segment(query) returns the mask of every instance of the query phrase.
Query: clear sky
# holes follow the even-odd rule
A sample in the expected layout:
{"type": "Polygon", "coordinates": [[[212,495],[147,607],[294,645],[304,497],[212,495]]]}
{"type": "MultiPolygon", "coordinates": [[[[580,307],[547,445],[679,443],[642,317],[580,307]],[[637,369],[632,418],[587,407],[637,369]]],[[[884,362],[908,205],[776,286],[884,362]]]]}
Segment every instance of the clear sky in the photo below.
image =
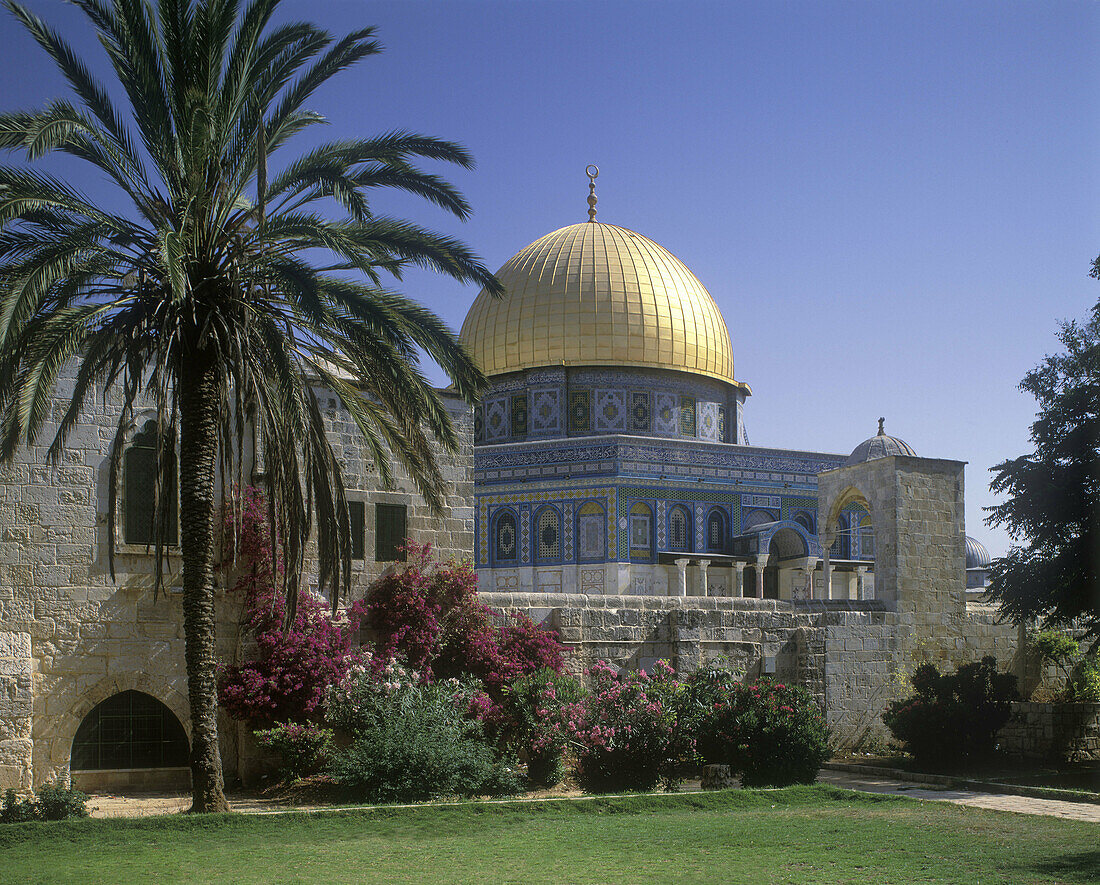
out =
{"type": "MultiPolygon", "coordinates": [[[[875,431],[878,416],[921,455],[967,460],[966,531],[1002,554],[1009,539],[982,523],[991,464],[1026,452],[1035,403],[1016,388],[1023,375],[1057,346],[1057,321],[1084,317],[1100,290],[1086,274],[1100,247],[1100,4],[1092,2],[634,2],[286,0],[282,17],[314,20],[338,32],[375,24],[387,51],[334,79],[312,105],[332,120],[324,137],[367,135],[402,127],[460,141],[478,158],[475,171],[439,169],[462,187],[476,213],[466,225],[411,198],[380,196],[375,207],[461,237],[495,270],[518,250],[547,232],[586,219],[587,163],[599,164],[599,220],[638,230],[678,256],[708,288],[725,316],[734,347],[737,377],[753,386],[745,419],[752,444],[846,453],[875,431]]],[[[65,88],[47,60],[5,12],[0,20],[0,108],[36,108],[65,88]]],[[[458,329],[476,291],[416,272],[403,285],[458,329]]],[[[76,11],[55,0],[30,3],[101,65],[102,59],[76,11]]]]}

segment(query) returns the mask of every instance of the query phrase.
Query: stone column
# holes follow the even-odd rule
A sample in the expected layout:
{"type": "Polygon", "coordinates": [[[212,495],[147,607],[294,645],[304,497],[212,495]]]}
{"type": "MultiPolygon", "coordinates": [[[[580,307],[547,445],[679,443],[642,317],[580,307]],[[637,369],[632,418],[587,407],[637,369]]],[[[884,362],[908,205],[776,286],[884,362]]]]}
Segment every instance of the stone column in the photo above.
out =
{"type": "Polygon", "coordinates": [[[865,575],[868,570],[866,566],[857,566],[856,570],[857,580],[857,590],[856,597],[858,600],[862,600],[866,598],[865,591],[865,575]]]}
{"type": "Polygon", "coordinates": [[[710,560],[703,559],[698,561],[699,571],[699,595],[705,597],[709,595],[707,570],[710,564],[710,560]]]}
{"type": "Polygon", "coordinates": [[[746,564],[743,562],[734,562],[732,568],[732,576],[731,595],[737,597],[744,597],[744,569],[746,564]]]}
{"type": "Polygon", "coordinates": [[[806,599],[814,599],[813,585],[814,573],[818,561],[816,557],[807,557],[801,568],[806,577],[806,599]]]}
{"type": "Polygon", "coordinates": [[[687,581],[686,570],[690,559],[682,558],[674,561],[678,571],[677,596],[684,597],[687,595],[687,581]]]}
{"type": "Polygon", "coordinates": [[[768,555],[758,555],[756,557],[755,569],[756,585],[754,594],[755,598],[763,598],[764,586],[764,569],[768,560],[768,555]]]}
{"type": "Polygon", "coordinates": [[[830,551],[833,541],[832,536],[827,533],[825,537],[822,541],[823,556],[822,560],[823,576],[823,599],[832,599],[832,589],[831,582],[832,570],[830,558],[830,551]]]}

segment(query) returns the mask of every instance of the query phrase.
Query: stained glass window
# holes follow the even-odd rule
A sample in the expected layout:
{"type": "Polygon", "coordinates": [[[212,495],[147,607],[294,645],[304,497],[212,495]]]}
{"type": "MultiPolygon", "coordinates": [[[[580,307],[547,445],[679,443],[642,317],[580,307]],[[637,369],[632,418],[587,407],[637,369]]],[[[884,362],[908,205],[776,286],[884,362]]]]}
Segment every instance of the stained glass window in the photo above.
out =
{"type": "Polygon", "coordinates": [[[709,552],[724,552],[726,547],[726,539],[725,516],[721,510],[714,509],[709,512],[707,519],[707,546],[709,552]]]}
{"type": "Polygon", "coordinates": [[[551,507],[544,507],[539,513],[537,519],[537,548],[539,561],[556,561],[561,559],[561,515],[557,510],[551,507]]]}
{"type": "Polygon", "coordinates": [[[650,396],[648,392],[642,391],[633,391],[631,395],[631,429],[635,431],[649,431],[651,427],[651,417],[650,396]]]}
{"type": "Polygon", "coordinates": [[[684,395],[680,397],[680,434],[686,436],[694,437],[697,435],[696,424],[696,398],[684,395]]]}
{"type": "Polygon", "coordinates": [[[683,552],[689,550],[689,515],[687,509],[678,505],[671,509],[669,515],[669,550],[683,552]]]}
{"type": "Polygon", "coordinates": [[[578,550],[578,558],[584,561],[601,561],[605,559],[605,542],[606,520],[604,509],[594,502],[587,502],[580,507],[577,514],[578,550]]]}
{"type": "Polygon", "coordinates": [[[515,516],[510,512],[504,511],[497,518],[495,534],[495,557],[498,562],[515,561],[517,557],[517,532],[515,516]]]}
{"type": "Polygon", "coordinates": [[[512,436],[526,436],[528,427],[528,414],[527,397],[525,393],[520,395],[516,395],[511,398],[511,414],[512,436]]]}
{"type": "Polygon", "coordinates": [[[630,510],[630,559],[635,560],[641,560],[650,559],[652,554],[652,511],[646,504],[638,502],[630,510]]]}
{"type": "Polygon", "coordinates": [[[574,390],[569,392],[569,426],[571,431],[588,432],[591,428],[590,392],[586,390],[574,390]]]}

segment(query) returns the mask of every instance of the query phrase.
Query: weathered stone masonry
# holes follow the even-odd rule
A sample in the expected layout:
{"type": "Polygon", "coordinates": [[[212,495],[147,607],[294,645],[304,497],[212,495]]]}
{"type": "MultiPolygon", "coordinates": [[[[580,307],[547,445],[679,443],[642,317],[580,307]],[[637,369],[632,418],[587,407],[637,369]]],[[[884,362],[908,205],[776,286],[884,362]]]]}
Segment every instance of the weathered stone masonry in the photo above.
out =
{"type": "MultiPolygon", "coordinates": [[[[58,466],[45,464],[45,450],[53,436],[47,426],[38,445],[21,453],[13,465],[0,469],[0,787],[25,788],[68,773],[73,738],[83,718],[98,703],[124,690],[138,690],[157,698],[188,728],[178,556],[171,556],[168,592],[153,600],[153,556],[144,548],[115,543],[117,582],[108,573],[108,453],[120,401],[109,398],[83,413],[58,466]]],[[[354,563],[353,595],[363,593],[368,583],[390,564],[374,561],[374,502],[406,504],[408,532],[420,542],[431,541],[442,558],[469,556],[473,543],[470,411],[461,401],[445,398],[463,444],[457,456],[441,458],[448,486],[448,510],[441,519],[431,517],[410,480],[395,462],[396,487],[382,491],[350,417],[322,393],[330,434],[343,459],[349,499],[365,502],[365,559],[354,563]]],[[[223,595],[219,601],[218,642],[220,659],[233,662],[239,654],[237,605],[223,595]]],[[[237,727],[223,719],[223,759],[230,779],[240,764],[237,727]]],[[[60,382],[53,419],[59,419],[72,379],[71,370],[60,382]]],[[[137,426],[153,414],[137,411],[137,426]]],[[[304,581],[316,586],[315,566],[304,581]]]]}

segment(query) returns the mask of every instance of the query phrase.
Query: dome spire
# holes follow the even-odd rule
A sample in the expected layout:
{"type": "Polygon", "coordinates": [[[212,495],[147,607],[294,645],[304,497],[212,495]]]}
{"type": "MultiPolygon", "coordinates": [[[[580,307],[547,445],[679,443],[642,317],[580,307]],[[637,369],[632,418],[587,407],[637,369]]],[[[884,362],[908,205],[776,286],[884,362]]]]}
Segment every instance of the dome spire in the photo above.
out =
{"type": "Polygon", "coordinates": [[[595,222],[595,218],[597,213],[596,206],[598,200],[595,194],[595,181],[599,174],[598,166],[589,164],[586,168],[586,174],[589,179],[589,196],[587,197],[589,222],[595,222]]]}
{"type": "Polygon", "coordinates": [[[880,417],[878,420],[878,430],[877,435],[881,436],[885,436],[884,427],[884,417],[880,417]]]}

